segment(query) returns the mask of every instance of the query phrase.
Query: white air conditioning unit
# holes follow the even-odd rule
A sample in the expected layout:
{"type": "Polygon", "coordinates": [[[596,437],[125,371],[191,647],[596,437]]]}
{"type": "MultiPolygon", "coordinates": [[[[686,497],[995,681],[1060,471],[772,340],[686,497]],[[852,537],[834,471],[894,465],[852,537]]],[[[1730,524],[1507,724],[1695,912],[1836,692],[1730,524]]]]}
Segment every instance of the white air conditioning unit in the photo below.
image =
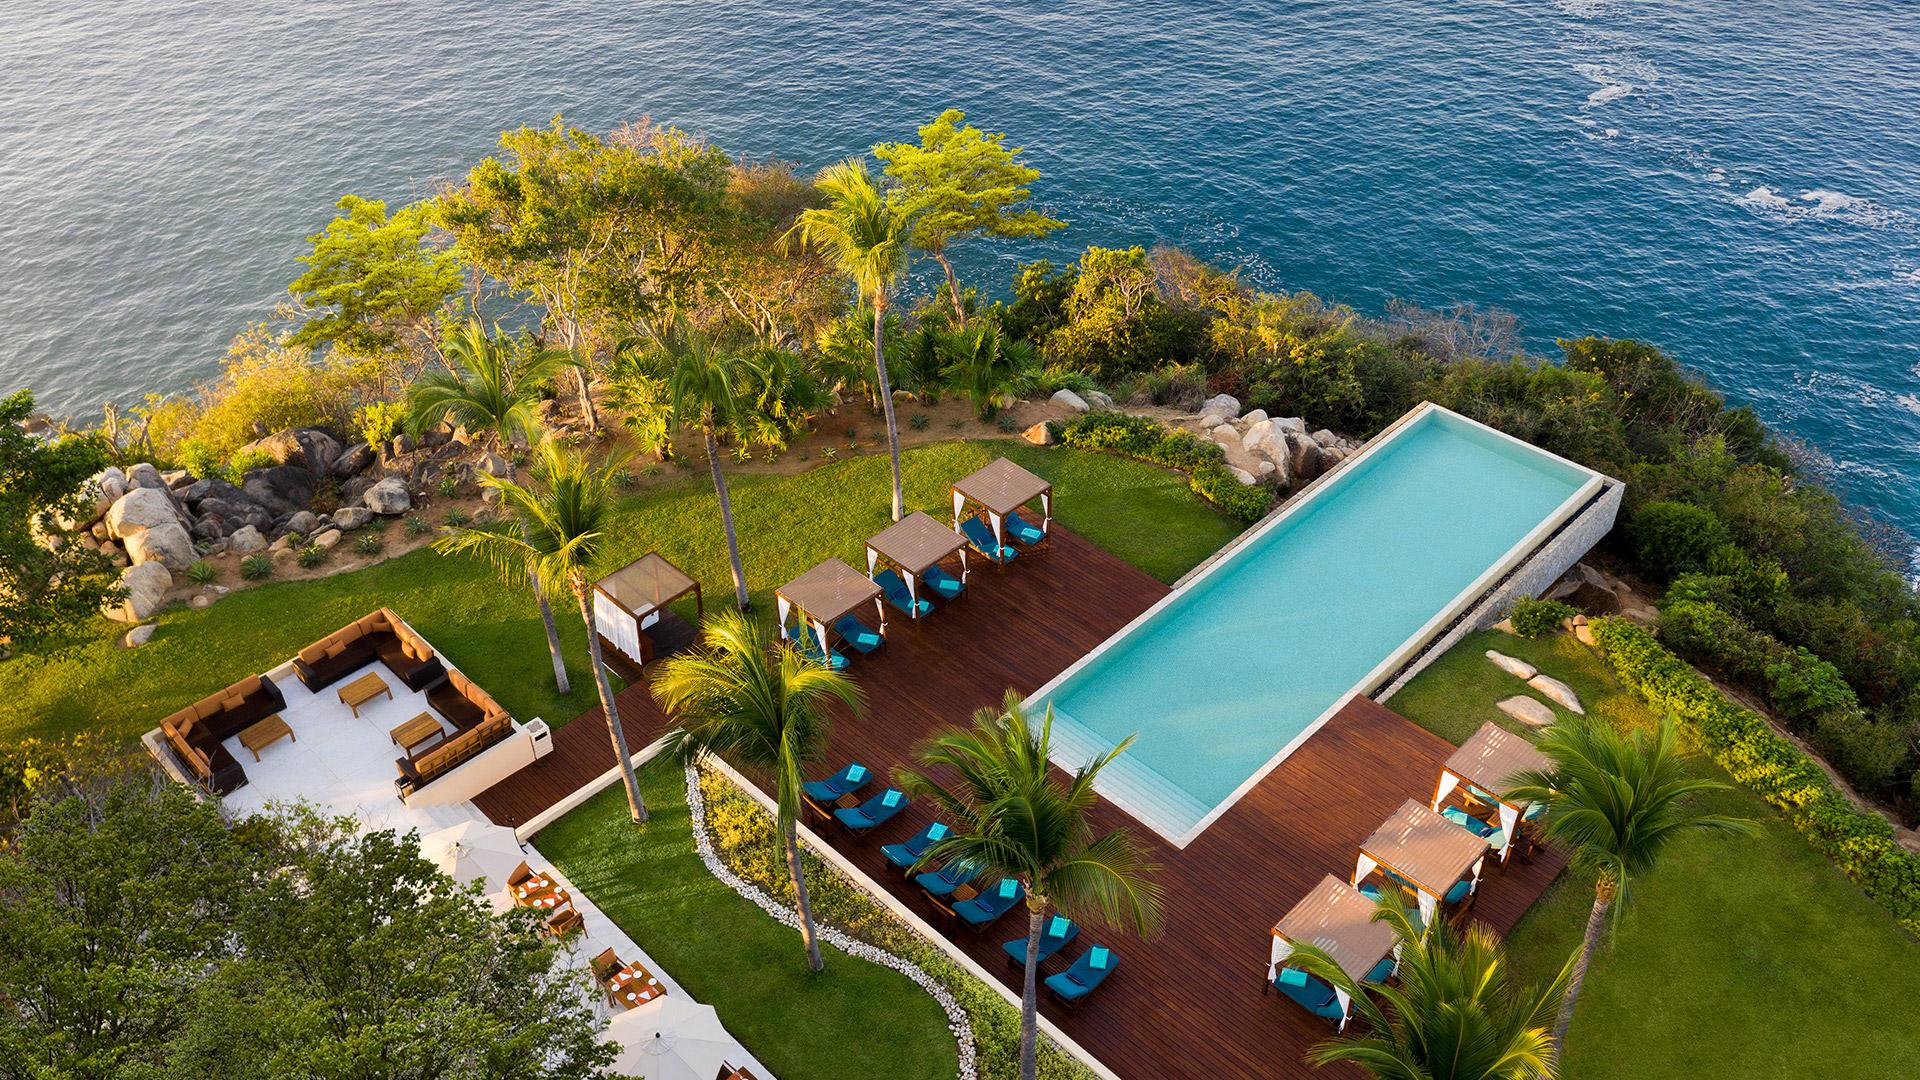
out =
{"type": "Polygon", "coordinates": [[[523,726],[525,731],[532,741],[535,761],[550,755],[554,749],[552,731],[543,719],[534,718],[523,726]]]}

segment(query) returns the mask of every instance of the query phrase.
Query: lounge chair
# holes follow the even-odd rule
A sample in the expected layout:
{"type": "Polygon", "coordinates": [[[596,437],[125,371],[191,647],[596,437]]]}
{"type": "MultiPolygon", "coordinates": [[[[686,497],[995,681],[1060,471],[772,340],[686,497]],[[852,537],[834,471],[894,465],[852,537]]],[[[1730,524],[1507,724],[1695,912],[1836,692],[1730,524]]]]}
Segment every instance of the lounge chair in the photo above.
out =
{"type": "Polygon", "coordinates": [[[910,617],[920,617],[932,611],[932,602],[926,599],[914,597],[908,588],[906,581],[893,569],[885,569],[876,574],[873,579],[881,588],[887,602],[910,617]]]}
{"type": "Polygon", "coordinates": [[[1346,1011],[1339,1001],[1332,985],[1298,968],[1282,967],[1272,984],[1280,993],[1296,1002],[1315,1016],[1336,1021],[1344,1019],[1346,1011]]]}
{"type": "MultiPolygon", "coordinates": [[[[1044,925],[1038,944],[1036,963],[1043,963],[1078,936],[1079,928],[1072,920],[1056,914],[1048,919],[1044,925]]],[[[1023,936],[1004,943],[1003,950],[1011,964],[1018,966],[1025,964],[1028,945],[1028,938],[1023,936]]]]}
{"type": "Polygon", "coordinates": [[[1006,534],[1016,542],[1026,547],[1031,548],[1045,540],[1048,534],[1037,525],[1027,521],[1018,511],[1009,514],[1005,520],[1004,527],[1006,534]]]}
{"type": "Polygon", "coordinates": [[[961,886],[966,884],[977,876],[977,870],[965,862],[956,861],[934,871],[923,872],[915,876],[915,883],[937,900],[949,896],[961,886]]]}
{"type": "Polygon", "coordinates": [[[1474,882],[1470,879],[1462,879],[1454,884],[1445,895],[1442,901],[1443,904],[1452,905],[1459,904],[1467,900],[1473,894],[1474,882]]]}
{"type": "Polygon", "coordinates": [[[1082,1001],[1103,983],[1117,965],[1119,957],[1104,946],[1093,945],[1080,955],[1066,971],[1049,977],[1045,981],[1046,989],[1059,1001],[1070,1008],[1077,1008],[1082,1001]]]}
{"type": "Polygon", "coordinates": [[[883,645],[885,640],[882,635],[851,615],[844,615],[834,623],[833,629],[846,643],[863,655],[871,653],[883,645]]]}
{"type": "Polygon", "coordinates": [[[966,585],[962,579],[949,573],[939,565],[934,565],[922,572],[921,579],[926,586],[944,601],[956,599],[963,594],[966,585]]]}
{"type": "Polygon", "coordinates": [[[891,787],[857,807],[835,810],[835,817],[844,827],[856,833],[864,833],[890,820],[904,809],[909,800],[903,792],[891,787]]]}
{"type": "Polygon", "coordinates": [[[1361,981],[1367,983],[1384,983],[1393,973],[1398,963],[1394,956],[1389,955],[1381,960],[1365,975],[1361,981]]]}
{"type": "Polygon", "coordinates": [[[1441,813],[1443,817],[1483,839],[1491,837],[1494,833],[1499,831],[1498,827],[1467,813],[1461,808],[1449,806],[1442,809],[1441,813]]]}
{"type": "Polygon", "coordinates": [[[797,651],[804,656],[835,671],[842,671],[849,667],[848,657],[836,650],[823,650],[810,629],[804,631],[793,640],[797,651]]]}
{"type": "Polygon", "coordinates": [[[881,852],[891,865],[904,872],[917,865],[927,850],[936,842],[946,837],[950,832],[950,827],[938,821],[931,823],[910,839],[902,843],[882,845],[881,852]]]}
{"type": "Polygon", "coordinates": [[[956,917],[969,928],[978,931],[992,924],[1021,902],[1026,896],[1023,884],[1014,878],[1004,877],[971,899],[954,904],[952,909],[956,917]]]}
{"type": "Polygon", "coordinates": [[[991,529],[985,521],[978,517],[970,517],[961,522],[961,531],[973,548],[997,564],[1003,565],[1014,558],[1017,553],[1012,547],[1000,544],[996,540],[991,529]]]}
{"type": "Polygon", "coordinates": [[[810,781],[802,784],[803,796],[821,803],[829,803],[858,790],[871,780],[870,771],[862,763],[852,762],[833,775],[823,780],[810,781]]]}

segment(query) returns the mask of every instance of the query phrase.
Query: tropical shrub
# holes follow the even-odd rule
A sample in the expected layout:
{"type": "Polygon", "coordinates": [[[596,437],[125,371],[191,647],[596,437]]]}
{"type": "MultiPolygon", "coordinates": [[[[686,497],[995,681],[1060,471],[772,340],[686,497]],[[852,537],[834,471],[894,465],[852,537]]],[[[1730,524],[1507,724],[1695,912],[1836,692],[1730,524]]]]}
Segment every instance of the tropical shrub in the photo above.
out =
{"type": "Polygon", "coordinates": [[[197,559],[186,569],[186,576],[195,583],[204,585],[214,580],[217,575],[215,568],[204,559],[197,559]]]}
{"type": "Polygon", "coordinates": [[[205,448],[193,452],[223,460],[262,434],[299,426],[318,426],[350,431],[356,397],[368,388],[368,378],[349,361],[316,358],[310,350],[289,343],[285,334],[257,325],[234,338],[221,376],[197,388],[189,397],[151,398],[140,408],[148,420],[148,433],[156,454],[173,459],[186,439],[197,439],[205,448]]]}
{"type": "MultiPolygon", "coordinates": [[[[1659,639],[1685,657],[1714,669],[1740,684],[1765,692],[1768,668],[1783,662],[1790,650],[1763,632],[1752,628],[1719,605],[1708,600],[1675,598],[1682,591],[1678,582],[1662,606],[1658,629],[1659,639]]],[[[1697,595],[1696,582],[1688,584],[1686,595],[1697,595]]]]}
{"type": "Polygon", "coordinates": [[[1224,451],[1215,443],[1137,415],[1103,411],[1081,414],[1061,427],[1061,444],[1082,449],[1107,450],[1187,473],[1190,488],[1228,515],[1249,523],[1263,517],[1272,500],[1272,489],[1264,484],[1242,485],[1226,465],[1224,451]]]}
{"type": "Polygon", "coordinates": [[[1711,510],[1684,502],[1661,500],[1645,504],[1633,513],[1626,529],[1641,570],[1664,580],[1689,572],[1704,570],[1715,551],[1733,540],[1726,526],[1711,510]]]}
{"type": "Polygon", "coordinates": [[[1824,771],[1758,715],[1731,702],[1698,673],[1659,644],[1650,633],[1626,620],[1608,617],[1592,622],[1594,639],[1617,676],[1659,710],[1670,713],[1699,738],[1704,749],[1740,783],[1782,811],[1804,836],[1911,932],[1920,933],[1920,856],[1906,850],[1893,840],[1891,826],[1880,816],[1859,810],[1829,782],[1824,771]]]}
{"type": "Polygon", "coordinates": [[[377,448],[400,434],[404,429],[408,413],[405,403],[397,401],[374,401],[362,406],[356,415],[356,429],[361,439],[371,447],[377,448]]]}
{"type": "Polygon", "coordinates": [[[422,536],[432,531],[432,525],[423,518],[417,515],[412,515],[405,518],[404,529],[409,536],[422,536]]]}
{"type": "Polygon", "coordinates": [[[297,561],[301,567],[310,569],[318,566],[325,561],[328,550],[316,544],[308,544],[298,552],[297,561]]]}
{"type": "Polygon", "coordinates": [[[1811,740],[1827,761],[1860,790],[1872,794],[1885,788],[1908,769],[1912,756],[1912,744],[1907,729],[1901,725],[1877,720],[1854,708],[1836,708],[1819,713],[1813,721],[1811,740]]]}
{"type": "Polygon", "coordinates": [[[1857,708],[1857,698],[1837,668],[1802,648],[1795,648],[1765,669],[1770,701],[1791,721],[1814,714],[1857,708]]]}
{"type": "Polygon", "coordinates": [[[360,554],[368,556],[379,554],[383,548],[383,538],[376,532],[365,532],[355,540],[355,548],[360,554]]]}
{"type": "Polygon", "coordinates": [[[271,575],[273,571],[273,564],[271,558],[264,554],[254,554],[243,559],[240,565],[240,571],[243,577],[249,580],[261,580],[271,575]]]}
{"type": "Polygon", "coordinates": [[[1571,605],[1561,601],[1522,597],[1513,602],[1508,614],[1516,633],[1524,637],[1533,638],[1544,637],[1559,631],[1564,621],[1573,617],[1577,612],[1571,605]]]}

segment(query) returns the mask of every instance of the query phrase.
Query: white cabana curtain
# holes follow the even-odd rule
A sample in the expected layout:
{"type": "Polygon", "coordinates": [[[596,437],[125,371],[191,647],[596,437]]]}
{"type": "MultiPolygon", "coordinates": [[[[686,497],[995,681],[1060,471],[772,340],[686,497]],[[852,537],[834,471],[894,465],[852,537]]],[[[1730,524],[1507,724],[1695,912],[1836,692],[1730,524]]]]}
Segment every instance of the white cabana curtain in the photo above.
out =
{"type": "Polygon", "coordinates": [[[1043,533],[1050,532],[1051,508],[1051,490],[1042,493],[1041,498],[1043,510],[1043,520],[1040,527],[1043,533]]]}
{"type": "MultiPolygon", "coordinates": [[[[1500,799],[1496,804],[1501,832],[1492,839],[1503,863],[1507,861],[1512,849],[1512,844],[1523,808],[1500,799]]],[[[1431,808],[1438,813],[1447,797],[1457,788],[1461,781],[1459,777],[1448,769],[1442,769],[1431,808]]]]}
{"type": "Polygon", "coordinates": [[[610,642],[622,653],[637,663],[642,661],[641,648],[639,640],[641,627],[633,614],[596,589],[593,598],[593,614],[596,631],[610,642]]]}
{"type": "MultiPolygon", "coordinates": [[[[1275,934],[1271,936],[1272,943],[1269,966],[1267,972],[1267,978],[1270,984],[1277,978],[1283,962],[1293,951],[1293,945],[1285,938],[1275,934]]],[[[1338,987],[1334,987],[1334,992],[1342,1010],[1342,1016],[1339,1022],[1339,1030],[1343,1031],[1351,1017],[1352,1008],[1350,995],[1338,987]]]]}
{"type": "Polygon", "coordinates": [[[952,491],[953,528],[959,532],[961,518],[966,502],[966,497],[956,489],[952,491]]]}
{"type": "MultiPolygon", "coordinates": [[[[917,590],[918,574],[902,573],[910,599],[909,610],[911,619],[917,619],[919,615],[917,590]]],[[[870,580],[875,579],[877,572],[877,565],[881,556],[875,548],[867,547],[866,552],[870,580]]],[[[885,620],[884,597],[876,601],[880,609],[881,626],[880,633],[885,634],[885,620]]]]}
{"type": "Polygon", "coordinates": [[[787,626],[788,617],[792,609],[792,603],[783,596],[776,596],[779,638],[784,641],[791,639],[787,626]]]}

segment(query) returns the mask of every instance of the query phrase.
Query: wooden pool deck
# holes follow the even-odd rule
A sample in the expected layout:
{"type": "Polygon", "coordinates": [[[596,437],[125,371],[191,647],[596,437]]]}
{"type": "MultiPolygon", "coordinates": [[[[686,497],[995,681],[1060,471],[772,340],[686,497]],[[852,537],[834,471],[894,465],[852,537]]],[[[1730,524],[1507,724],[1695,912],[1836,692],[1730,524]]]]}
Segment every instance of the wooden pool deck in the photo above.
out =
{"type": "MultiPolygon", "coordinates": [[[[1116,1074],[1130,1078],[1342,1075],[1342,1069],[1311,1069],[1301,1058],[1333,1029],[1277,995],[1261,994],[1271,925],[1326,874],[1350,875],[1358,844],[1406,798],[1427,799],[1451,744],[1365,698],[1355,699],[1185,849],[1176,849],[1108,803],[1096,809],[1099,827],[1129,826],[1161,868],[1166,930],[1150,943],[1094,926],[1041,972],[1060,971],[1089,941],[1110,945],[1122,959],[1114,975],[1072,1016],[1042,997],[1043,1012],[1116,1074]]],[[[918,624],[892,617],[888,646],[851,669],[869,700],[867,714],[838,722],[823,773],[857,759],[882,774],[907,761],[919,740],[999,701],[1008,687],[1030,694],[1167,593],[1167,587],[1078,536],[1057,528],[1052,551],[973,573],[968,596],[918,624]]],[[[557,731],[555,754],[474,800],[494,821],[512,826],[525,821],[614,764],[604,721],[597,707],[557,731]]],[[[1531,863],[1488,872],[1472,915],[1506,934],[1559,872],[1565,860],[1545,850],[1531,863]]],[[[886,866],[878,847],[916,833],[931,815],[915,805],[866,841],[814,823],[854,863],[938,927],[941,914],[914,886],[886,866]]],[[[954,941],[1017,992],[1020,971],[1005,962],[1000,945],[1023,931],[1011,916],[979,936],[955,931],[954,941]]],[[[642,685],[623,690],[618,700],[628,744],[637,750],[660,734],[666,722],[642,685]]]]}

